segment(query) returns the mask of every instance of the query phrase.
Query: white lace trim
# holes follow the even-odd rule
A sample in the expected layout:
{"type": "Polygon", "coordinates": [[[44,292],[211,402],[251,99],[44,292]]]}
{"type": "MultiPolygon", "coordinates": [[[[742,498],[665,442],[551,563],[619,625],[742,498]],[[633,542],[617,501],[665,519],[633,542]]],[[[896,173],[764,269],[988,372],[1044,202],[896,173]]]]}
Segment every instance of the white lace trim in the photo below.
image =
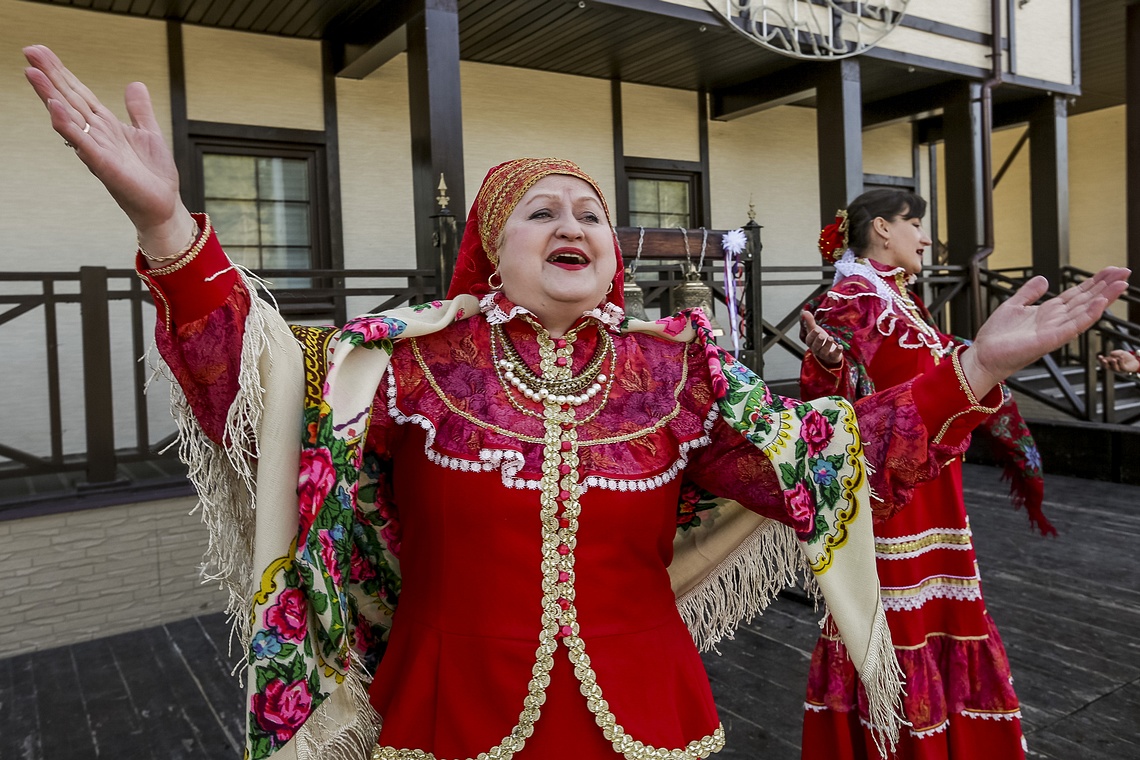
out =
{"type": "MultiPolygon", "coordinates": [[[[885,337],[892,336],[899,321],[903,323],[904,333],[900,336],[899,345],[905,348],[926,349],[937,351],[940,357],[948,354],[953,348],[952,341],[943,346],[942,340],[935,335],[930,335],[902,310],[897,302],[898,294],[886,283],[886,278],[906,272],[901,266],[882,272],[865,261],[856,259],[849,248],[837,264],[833,286],[846,277],[856,277],[865,281],[874,289],[874,293],[861,293],[850,295],[829,292],[827,296],[843,300],[853,300],[860,297],[873,296],[881,300],[886,307],[876,319],[876,328],[885,337]]],[[[915,281],[915,275],[907,275],[907,285],[915,281]]],[[[817,312],[829,311],[829,307],[820,307],[817,312]]]]}
{"type": "MultiPolygon", "coordinates": [[[[521,314],[537,318],[534,314],[524,307],[517,305],[513,305],[509,312],[504,312],[500,305],[499,291],[492,291],[483,296],[480,301],[480,308],[489,324],[505,324],[521,314]]],[[[625,313],[622,308],[607,300],[600,306],[583,313],[583,317],[595,319],[613,332],[618,331],[625,318],[625,313]]]]}
{"type": "Polygon", "coordinates": [[[620,327],[625,318],[625,313],[623,309],[615,304],[607,300],[602,307],[597,307],[590,311],[585,312],[583,316],[588,317],[592,317],[608,327],[613,331],[617,331],[620,327]]]}
{"type": "MultiPolygon", "coordinates": [[[[447,469],[468,472],[489,472],[500,468],[504,487],[523,490],[539,490],[542,480],[515,477],[525,464],[525,457],[522,452],[514,449],[479,449],[479,461],[446,455],[432,448],[437,434],[434,424],[425,416],[415,413],[406,416],[396,404],[397,390],[395,374],[390,364],[385,373],[387,384],[386,394],[388,415],[398,424],[416,424],[425,431],[425,455],[431,462],[447,469]]],[[[699,438],[680,444],[677,458],[669,469],[655,477],[640,479],[622,479],[588,476],[577,487],[579,496],[592,487],[623,492],[655,490],[672,481],[688,465],[688,453],[712,442],[709,434],[719,412],[715,404],[711,409],[703,425],[705,434],[699,438]]]]}
{"type": "Polygon", "coordinates": [[[884,610],[889,611],[917,610],[933,599],[939,598],[960,601],[981,601],[980,578],[976,571],[973,576],[951,576],[945,575],[928,577],[916,585],[901,587],[882,587],[881,591],[884,610]]]}
{"type": "Polygon", "coordinates": [[[1000,721],[1012,721],[1016,719],[1020,720],[1022,716],[1019,709],[1008,713],[1002,713],[982,711],[975,711],[967,709],[963,709],[960,714],[966,717],[978,719],[1000,721]]]}
{"type": "Polygon", "coordinates": [[[875,537],[876,558],[884,560],[897,560],[913,558],[932,551],[944,550],[959,551],[967,551],[973,548],[970,539],[972,534],[969,528],[960,529],[952,528],[931,528],[920,533],[903,536],[886,538],[875,537]],[[913,549],[901,550],[892,547],[901,547],[909,544],[920,544],[913,549]],[[965,539],[964,541],[946,540],[954,538],[965,539]]]}
{"type": "Polygon", "coordinates": [[[533,316],[531,312],[522,306],[514,305],[509,312],[504,312],[499,304],[498,291],[491,291],[482,297],[480,301],[480,308],[489,324],[504,324],[521,314],[533,316]]]}
{"type": "Polygon", "coordinates": [[[830,709],[825,705],[817,705],[806,702],[804,704],[804,710],[807,712],[812,712],[819,713],[828,711],[830,709]]]}
{"type": "Polygon", "coordinates": [[[679,447],[678,457],[670,468],[654,477],[634,480],[588,476],[582,480],[582,494],[593,485],[603,489],[623,492],[638,491],[649,491],[659,488],[672,481],[688,465],[688,452],[705,446],[712,442],[709,433],[719,413],[718,407],[714,404],[706,418],[704,425],[705,436],[683,443],[679,447]]]}
{"type": "MultiPolygon", "coordinates": [[[[954,714],[968,718],[1001,721],[1012,721],[1016,719],[1020,720],[1022,716],[1019,709],[1009,713],[996,713],[964,709],[954,714]]],[[[914,738],[921,739],[932,737],[945,732],[948,728],[950,721],[949,717],[938,725],[924,729],[907,728],[907,732],[914,738]]],[[[820,712],[827,711],[829,707],[804,703],[805,711],[820,712]]],[[[861,725],[869,730],[877,728],[861,715],[859,719],[861,725]]]]}

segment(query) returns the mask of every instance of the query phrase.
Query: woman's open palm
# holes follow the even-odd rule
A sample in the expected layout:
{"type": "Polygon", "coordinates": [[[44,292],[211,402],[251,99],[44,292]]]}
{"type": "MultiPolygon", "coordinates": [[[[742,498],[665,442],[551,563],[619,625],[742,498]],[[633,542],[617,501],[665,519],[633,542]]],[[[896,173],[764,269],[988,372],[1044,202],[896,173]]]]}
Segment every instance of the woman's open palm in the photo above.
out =
{"type": "Polygon", "coordinates": [[[30,66],[25,69],[26,77],[49,110],[52,126],[75,151],[78,157],[103,184],[141,233],[158,229],[185,213],[180,199],[178,173],[173,156],[162,135],[145,85],[137,81],[126,86],[125,103],[132,124],[124,124],[45,46],[26,47],[23,52],[30,66]]]}
{"type": "Polygon", "coordinates": [[[978,332],[973,345],[974,359],[999,382],[1044,355],[1061,347],[1092,326],[1101,316],[1106,308],[1125,291],[1130,270],[1118,267],[1106,267],[1094,276],[1039,305],[1033,303],[1047,292],[1048,283],[1044,277],[1034,277],[997,308],[978,332]]]}

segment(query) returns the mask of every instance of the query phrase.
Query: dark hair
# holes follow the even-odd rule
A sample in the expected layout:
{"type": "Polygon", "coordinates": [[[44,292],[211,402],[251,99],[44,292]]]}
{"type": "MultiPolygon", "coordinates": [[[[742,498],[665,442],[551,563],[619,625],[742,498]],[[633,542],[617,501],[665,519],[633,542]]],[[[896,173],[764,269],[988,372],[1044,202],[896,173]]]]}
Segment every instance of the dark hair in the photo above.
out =
{"type": "Polygon", "coordinates": [[[907,219],[922,218],[925,214],[927,203],[921,196],[906,190],[890,188],[879,188],[867,191],[856,198],[848,207],[848,243],[850,248],[857,253],[864,251],[869,243],[869,233],[871,224],[874,219],[880,217],[890,221],[898,217],[907,219]]]}

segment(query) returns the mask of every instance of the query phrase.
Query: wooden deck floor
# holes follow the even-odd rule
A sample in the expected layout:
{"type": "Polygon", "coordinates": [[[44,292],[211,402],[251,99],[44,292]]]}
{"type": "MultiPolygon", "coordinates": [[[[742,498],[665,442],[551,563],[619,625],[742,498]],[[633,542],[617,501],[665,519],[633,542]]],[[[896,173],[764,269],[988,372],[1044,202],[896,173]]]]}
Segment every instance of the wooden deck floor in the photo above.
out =
{"type": "MultiPolygon", "coordinates": [[[[1065,760],[1140,758],[1140,488],[1061,477],[1049,479],[1046,508],[1062,535],[1057,540],[1038,539],[1028,531],[1025,515],[1009,508],[996,470],[969,465],[964,478],[988,605],[1009,650],[1032,757],[1065,760]]],[[[0,760],[216,760],[235,760],[241,756],[242,693],[230,675],[225,622],[217,615],[186,620],[142,631],[0,661],[0,760]]],[[[717,757],[780,760],[798,759],[803,694],[809,658],[818,630],[811,608],[783,599],[705,662],[728,734],[728,747],[717,757]]]]}

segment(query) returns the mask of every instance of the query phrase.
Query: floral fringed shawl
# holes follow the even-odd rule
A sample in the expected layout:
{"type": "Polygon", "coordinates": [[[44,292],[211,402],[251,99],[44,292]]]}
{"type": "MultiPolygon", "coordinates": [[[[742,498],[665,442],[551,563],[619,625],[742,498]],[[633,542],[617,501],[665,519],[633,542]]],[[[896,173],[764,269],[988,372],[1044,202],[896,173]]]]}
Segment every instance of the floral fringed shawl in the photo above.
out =
{"type": "MultiPolygon", "coordinates": [[[[480,312],[475,297],[464,297],[357,318],[342,329],[288,327],[265,301],[253,297],[244,329],[238,397],[229,410],[222,448],[199,429],[177,383],[171,393],[182,436],[182,456],[189,464],[211,535],[206,571],[230,589],[230,611],[247,658],[248,724],[246,758],[368,758],[380,721],[368,702],[367,686],[384,646],[401,586],[399,562],[388,543],[394,536],[386,502],[388,476],[364,453],[371,410],[396,340],[426,335],[480,312]]],[[[710,648],[759,611],[806,566],[846,644],[871,700],[871,717],[883,746],[894,746],[899,726],[901,681],[881,603],[875,568],[866,463],[852,405],[837,397],[802,403],[772,395],[759,378],[715,346],[704,314],[696,310],[654,323],[627,322],[625,328],[692,343],[704,350],[722,418],[768,457],[780,479],[788,509],[806,529],[799,533],[731,502],[709,501],[706,494],[682,496],[671,576],[681,613],[701,649],[710,648]]]]}
{"type": "MultiPolygon", "coordinates": [[[[844,363],[837,393],[851,399],[863,398],[877,391],[868,369],[879,347],[886,340],[896,341],[902,346],[947,354],[954,346],[969,345],[969,341],[940,332],[922,300],[906,290],[906,284],[895,281],[898,271],[858,260],[843,266],[844,277],[831,289],[807,304],[805,309],[817,316],[817,321],[843,349],[844,363]],[[916,309],[912,311],[891,297],[892,292],[909,297],[916,309]]],[[[987,436],[993,454],[1003,468],[1003,480],[1010,481],[1010,501],[1017,508],[1025,508],[1031,524],[1043,535],[1056,535],[1056,530],[1042,511],[1044,484],[1039,451],[1014,399],[1007,393],[999,410],[985,419],[975,430],[987,436]]]]}

